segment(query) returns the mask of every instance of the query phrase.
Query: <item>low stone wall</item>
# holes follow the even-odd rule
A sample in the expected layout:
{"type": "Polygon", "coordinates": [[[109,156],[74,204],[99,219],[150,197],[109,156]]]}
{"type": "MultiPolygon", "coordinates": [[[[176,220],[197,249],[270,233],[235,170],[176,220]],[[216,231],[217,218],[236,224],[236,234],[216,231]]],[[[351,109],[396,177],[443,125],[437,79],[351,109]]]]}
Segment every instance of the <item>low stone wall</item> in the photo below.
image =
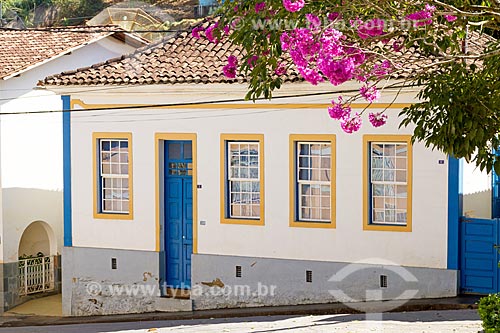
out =
{"type": "Polygon", "coordinates": [[[457,295],[458,274],[455,270],[397,266],[390,263],[382,265],[294,260],[208,255],[197,255],[192,256],[192,285],[191,296],[195,310],[204,309],[289,305],[340,302],[346,303],[377,300],[452,297],[457,295]]]}
{"type": "Polygon", "coordinates": [[[65,247],[63,251],[63,291],[62,295],[63,315],[70,316],[83,316],[134,313],[154,312],[156,308],[156,300],[159,295],[159,258],[157,252],[75,247],[65,247]]]}

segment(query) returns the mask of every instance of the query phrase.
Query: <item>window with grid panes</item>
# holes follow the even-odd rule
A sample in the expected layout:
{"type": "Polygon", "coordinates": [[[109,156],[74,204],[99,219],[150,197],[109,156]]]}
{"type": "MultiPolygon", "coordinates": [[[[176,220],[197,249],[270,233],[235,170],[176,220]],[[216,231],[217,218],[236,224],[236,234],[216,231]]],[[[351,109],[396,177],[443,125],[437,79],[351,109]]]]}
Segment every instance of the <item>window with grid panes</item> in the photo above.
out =
{"type": "Polygon", "coordinates": [[[260,147],[259,142],[247,141],[249,142],[237,141],[229,141],[227,144],[227,157],[228,193],[229,207],[228,218],[258,219],[260,216],[260,167],[259,163],[260,147]]]}
{"type": "Polygon", "coordinates": [[[296,142],[297,173],[296,177],[298,190],[297,192],[298,212],[298,220],[306,222],[331,222],[331,143],[327,142],[296,142]]]}
{"type": "Polygon", "coordinates": [[[129,213],[129,144],[127,139],[98,139],[99,154],[99,158],[100,212],[105,213],[110,213],[125,214],[129,213]]]}
{"type": "Polygon", "coordinates": [[[404,142],[370,142],[370,175],[371,197],[371,224],[407,225],[408,193],[408,144],[404,142]]]}

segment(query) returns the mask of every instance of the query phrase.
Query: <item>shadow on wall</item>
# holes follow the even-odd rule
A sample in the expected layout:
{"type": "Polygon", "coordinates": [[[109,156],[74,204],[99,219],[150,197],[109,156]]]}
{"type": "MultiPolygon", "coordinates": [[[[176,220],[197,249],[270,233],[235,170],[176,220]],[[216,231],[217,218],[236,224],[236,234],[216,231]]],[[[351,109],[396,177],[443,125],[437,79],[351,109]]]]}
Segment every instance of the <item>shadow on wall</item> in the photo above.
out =
{"type": "Polygon", "coordinates": [[[463,211],[465,216],[473,218],[481,218],[490,219],[492,210],[492,193],[491,189],[487,190],[463,195],[463,211]]]}

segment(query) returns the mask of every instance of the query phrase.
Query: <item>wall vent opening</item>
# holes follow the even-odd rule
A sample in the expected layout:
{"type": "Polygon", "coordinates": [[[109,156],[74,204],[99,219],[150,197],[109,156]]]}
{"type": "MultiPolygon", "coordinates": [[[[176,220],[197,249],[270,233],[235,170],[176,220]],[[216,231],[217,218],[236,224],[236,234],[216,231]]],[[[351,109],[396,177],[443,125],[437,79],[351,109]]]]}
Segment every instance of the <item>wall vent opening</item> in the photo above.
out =
{"type": "Polygon", "coordinates": [[[111,258],[111,268],[113,269],[117,269],[117,259],[115,258],[111,258]]]}
{"type": "Polygon", "coordinates": [[[306,270],[306,282],[311,283],[312,283],[312,271],[310,270],[306,270]]]}
{"type": "Polygon", "coordinates": [[[387,288],[387,275],[380,275],[380,287],[383,288],[387,288]]]}
{"type": "Polygon", "coordinates": [[[236,277],[239,278],[243,277],[242,276],[242,267],[240,266],[236,266],[235,269],[236,273],[236,277]]]}

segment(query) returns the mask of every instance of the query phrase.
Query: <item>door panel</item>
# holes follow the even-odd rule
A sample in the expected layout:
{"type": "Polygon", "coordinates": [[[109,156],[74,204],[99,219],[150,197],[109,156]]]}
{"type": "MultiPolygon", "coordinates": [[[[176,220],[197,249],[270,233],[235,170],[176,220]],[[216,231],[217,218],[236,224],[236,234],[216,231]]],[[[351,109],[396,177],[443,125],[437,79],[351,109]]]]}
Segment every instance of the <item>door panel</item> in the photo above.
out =
{"type": "Polygon", "coordinates": [[[461,291],[467,293],[474,293],[485,294],[499,292],[498,277],[498,252],[495,246],[499,243],[498,228],[498,219],[489,220],[485,219],[479,219],[463,218],[461,226],[461,291]]]}
{"type": "Polygon", "coordinates": [[[192,167],[191,142],[187,141],[179,141],[171,142],[165,142],[165,188],[166,208],[165,221],[166,229],[165,238],[167,277],[167,285],[176,288],[190,288],[191,284],[191,259],[193,239],[193,234],[192,230],[193,226],[192,179],[192,167]]]}

